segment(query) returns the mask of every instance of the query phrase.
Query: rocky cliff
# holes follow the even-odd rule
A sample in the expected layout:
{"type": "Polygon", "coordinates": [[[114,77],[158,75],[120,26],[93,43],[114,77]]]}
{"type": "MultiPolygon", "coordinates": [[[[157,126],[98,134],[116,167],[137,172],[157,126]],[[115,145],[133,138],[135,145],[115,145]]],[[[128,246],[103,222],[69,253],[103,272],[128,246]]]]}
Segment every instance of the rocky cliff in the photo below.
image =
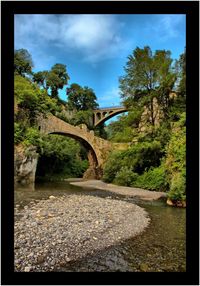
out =
{"type": "Polygon", "coordinates": [[[20,145],[21,146],[15,146],[14,155],[14,180],[15,186],[34,186],[36,169],[38,160],[38,155],[36,151],[36,147],[32,146],[25,148],[20,145]]]}

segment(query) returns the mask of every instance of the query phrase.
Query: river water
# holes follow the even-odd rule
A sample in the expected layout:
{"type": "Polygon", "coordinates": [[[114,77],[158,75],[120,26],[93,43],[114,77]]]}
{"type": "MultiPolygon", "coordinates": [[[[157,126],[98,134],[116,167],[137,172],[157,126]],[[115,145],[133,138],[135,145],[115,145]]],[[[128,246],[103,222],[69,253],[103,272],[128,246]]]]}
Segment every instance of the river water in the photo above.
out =
{"type": "Polygon", "coordinates": [[[113,245],[102,251],[98,252],[79,261],[69,263],[66,267],[55,270],[62,271],[88,272],[96,271],[113,272],[117,271],[128,272],[182,272],[186,271],[186,209],[176,208],[167,206],[164,201],[160,200],[152,202],[148,201],[136,200],[130,197],[112,193],[107,191],[84,188],[71,185],[67,182],[50,183],[40,183],[35,185],[35,190],[19,189],[15,190],[15,205],[19,205],[23,207],[31,202],[49,198],[50,194],[56,196],[70,194],[83,194],[102,197],[110,197],[113,199],[122,200],[134,203],[142,207],[148,212],[151,219],[151,223],[142,234],[128,240],[117,245],[113,245]]]}

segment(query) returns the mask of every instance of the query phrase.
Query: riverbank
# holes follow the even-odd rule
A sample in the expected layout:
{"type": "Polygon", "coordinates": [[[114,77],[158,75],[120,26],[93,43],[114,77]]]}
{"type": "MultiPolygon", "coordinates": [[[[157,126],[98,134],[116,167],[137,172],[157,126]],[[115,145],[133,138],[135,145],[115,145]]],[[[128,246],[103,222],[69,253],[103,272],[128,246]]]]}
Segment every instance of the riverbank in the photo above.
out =
{"type": "Polygon", "coordinates": [[[85,257],[88,255],[92,255],[135,236],[142,232],[148,225],[150,220],[146,211],[142,208],[134,204],[119,200],[114,200],[108,197],[104,198],[88,195],[72,194],[61,196],[51,196],[46,200],[40,200],[38,203],[32,202],[20,210],[18,205],[15,209],[15,271],[20,272],[38,272],[57,271],[72,262],[85,257]]]}
{"type": "Polygon", "coordinates": [[[139,198],[145,200],[156,200],[161,198],[165,198],[167,197],[166,193],[162,192],[150,191],[139,188],[129,187],[120,186],[112,184],[108,184],[102,181],[98,180],[88,180],[86,181],[81,181],[71,182],[69,181],[71,185],[73,185],[88,188],[103,190],[109,191],[118,194],[123,195],[127,195],[133,197],[139,198]]]}

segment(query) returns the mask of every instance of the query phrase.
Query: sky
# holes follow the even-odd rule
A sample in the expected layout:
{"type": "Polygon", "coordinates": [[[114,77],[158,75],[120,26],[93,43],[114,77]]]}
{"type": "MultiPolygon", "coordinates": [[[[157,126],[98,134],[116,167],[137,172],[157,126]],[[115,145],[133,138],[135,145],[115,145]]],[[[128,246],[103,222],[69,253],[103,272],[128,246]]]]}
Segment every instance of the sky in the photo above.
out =
{"type": "MultiPolygon", "coordinates": [[[[111,14],[113,15],[105,14],[83,14],[77,15],[63,14],[50,15],[36,14],[17,14],[15,17],[15,28],[14,39],[15,49],[27,49],[32,56],[34,67],[33,71],[50,70],[53,65],[57,63],[61,63],[66,65],[68,74],[70,78],[68,86],[73,83],[77,83],[82,86],[87,86],[93,89],[96,95],[100,107],[107,107],[120,105],[119,77],[124,75],[124,67],[127,61],[127,57],[131,54],[136,47],[142,48],[148,44],[153,51],[163,49],[170,50],[172,59],[178,59],[186,46],[186,16],[181,14],[175,14],[171,15],[167,14],[111,14]]],[[[66,101],[66,85],[64,89],[59,91],[59,96],[66,101]]]]}

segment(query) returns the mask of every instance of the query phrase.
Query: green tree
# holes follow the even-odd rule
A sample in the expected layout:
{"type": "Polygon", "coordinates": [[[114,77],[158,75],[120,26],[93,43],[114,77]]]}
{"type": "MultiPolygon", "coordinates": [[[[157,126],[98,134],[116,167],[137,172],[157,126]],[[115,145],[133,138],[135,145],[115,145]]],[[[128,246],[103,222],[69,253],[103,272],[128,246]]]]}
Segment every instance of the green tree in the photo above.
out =
{"type": "Polygon", "coordinates": [[[46,84],[48,73],[48,71],[40,71],[33,74],[33,81],[40,85],[41,86],[45,89],[47,90],[48,89],[47,86],[47,82],[46,84]]]}
{"type": "Polygon", "coordinates": [[[32,58],[28,51],[25,49],[18,49],[20,50],[15,50],[14,55],[14,72],[24,77],[26,74],[28,75],[32,74],[33,63],[32,58]]]}
{"type": "Polygon", "coordinates": [[[176,69],[178,80],[177,90],[178,94],[185,98],[186,96],[186,50],[184,50],[184,53],[180,55],[179,60],[176,61],[176,69]]]}
{"type": "Polygon", "coordinates": [[[33,81],[37,83],[45,89],[48,90],[50,89],[51,93],[51,97],[54,98],[58,99],[58,89],[61,89],[65,86],[63,85],[67,85],[69,79],[70,79],[66,69],[66,65],[60,64],[55,64],[51,69],[50,71],[41,71],[34,73],[33,77],[33,81]]]}
{"type": "Polygon", "coordinates": [[[67,90],[68,103],[69,109],[74,110],[80,111],[81,110],[92,110],[98,107],[98,103],[96,102],[97,98],[94,92],[91,88],[87,87],[82,87],[79,85],[75,83],[73,83],[67,90]]]}
{"type": "Polygon", "coordinates": [[[70,80],[68,73],[67,75],[66,65],[60,64],[55,64],[47,75],[46,86],[51,89],[51,96],[54,98],[58,98],[58,89],[61,89],[65,86],[63,85],[67,85],[69,78],[70,80]]]}
{"type": "Polygon", "coordinates": [[[125,75],[120,78],[120,83],[121,95],[124,100],[125,104],[133,106],[140,101],[139,107],[143,108],[144,104],[148,106],[151,115],[149,119],[151,125],[155,126],[155,115],[154,111],[153,98],[157,97],[158,101],[162,106],[166,113],[169,102],[169,93],[172,89],[176,79],[175,73],[173,72],[172,65],[172,60],[170,56],[170,51],[160,50],[156,50],[154,55],[149,46],[146,46],[142,49],[137,47],[129,57],[128,55],[128,61],[125,67],[125,75]]]}

